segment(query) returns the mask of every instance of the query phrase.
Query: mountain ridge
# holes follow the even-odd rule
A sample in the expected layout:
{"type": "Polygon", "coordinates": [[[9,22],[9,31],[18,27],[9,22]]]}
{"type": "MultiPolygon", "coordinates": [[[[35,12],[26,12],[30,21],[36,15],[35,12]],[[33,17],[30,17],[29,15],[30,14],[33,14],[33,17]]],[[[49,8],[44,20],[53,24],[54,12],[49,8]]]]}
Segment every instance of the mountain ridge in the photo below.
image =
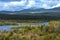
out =
{"type": "Polygon", "coordinates": [[[39,13],[50,12],[60,12],[60,7],[56,7],[58,8],[48,9],[41,8],[39,9],[35,9],[29,8],[31,9],[26,9],[19,11],[0,11],[0,14],[8,14],[13,13],[14,14],[25,13],[29,13],[33,12],[36,13],[34,12],[38,13],[39,11],[39,13]]]}

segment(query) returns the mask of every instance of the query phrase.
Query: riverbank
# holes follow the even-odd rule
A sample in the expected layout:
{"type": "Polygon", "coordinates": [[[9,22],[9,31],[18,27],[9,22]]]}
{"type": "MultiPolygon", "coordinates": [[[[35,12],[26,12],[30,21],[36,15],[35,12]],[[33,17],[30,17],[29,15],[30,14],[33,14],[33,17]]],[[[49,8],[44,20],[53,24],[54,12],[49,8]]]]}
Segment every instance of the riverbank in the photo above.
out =
{"type": "MultiPolygon", "coordinates": [[[[0,31],[0,40],[60,40],[60,21],[50,21],[48,22],[48,26],[42,25],[41,26],[36,26],[36,24],[33,24],[31,23],[32,25],[35,25],[35,26],[32,26],[30,25],[30,26],[17,26],[16,27],[14,26],[13,28],[12,26],[6,26],[5,24],[4,26],[0,26],[0,29],[2,29],[2,31],[0,31]]],[[[26,23],[23,23],[23,25],[26,25],[26,23]]],[[[19,25],[20,25],[20,22],[19,22],[19,25]]],[[[42,23],[44,23],[42,22],[42,23]]],[[[6,21],[5,21],[6,22],[6,21]]],[[[28,24],[28,23],[27,24],[28,24]]],[[[29,23],[30,24],[30,23],[29,23]]],[[[46,23],[45,24],[46,24],[46,23]]]]}
{"type": "Polygon", "coordinates": [[[1,32],[0,33],[0,40],[60,40],[60,28],[58,27],[54,28],[56,27],[46,26],[41,26],[35,27],[37,26],[30,27],[26,26],[20,27],[16,26],[18,27],[13,27],[11,31],[5,31],[5,30],[1,32]]]}
{"type": "Polygon", "coordinates": [[[34,20],[0,20],[0,26],[5,25],[16,25],[21,23],[26,24],[30,24],[28,23],[33,24],[35,23],[36,24],[44,22],[46,22],[46,21],[34,20]]]}
{"type": "Polygon", "coordinates": [[[48,22],[44,22],[42,23],[17,23],[17,25],[1,25],[0,27],[0,31],[7,30],[5,31],[10,31],[12,27],[21,27],[26,26],[31,27],[36,26],[34,27],[42,26],[40,25],[48,26],[48,22]]]}

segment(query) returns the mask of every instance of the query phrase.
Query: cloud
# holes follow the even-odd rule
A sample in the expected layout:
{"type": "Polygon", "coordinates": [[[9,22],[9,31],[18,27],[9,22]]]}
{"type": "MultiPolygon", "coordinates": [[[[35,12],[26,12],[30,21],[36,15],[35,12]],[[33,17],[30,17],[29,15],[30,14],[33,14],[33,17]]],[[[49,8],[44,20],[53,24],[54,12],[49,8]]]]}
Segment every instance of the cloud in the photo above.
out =
{"type": "Polygon", "coordinates": [[[25,5],[25,9],[29,8],[34,7],[35,3],[35,1],[33,0],[28,0],[30,1],[26,1],[28,2],[26,6],[25,5]]]}
{"type": "Polygon", "coordinates": [[[60,7],[60,3],[58,3],[58,4],[52,7],[52,8],[59,7],[60,7]]]}
{"type": "Polygon", "coordinates": [[[9,1],[7,0],[0,0],[0,12],[2,10],[13,11],[17,11],[30,8],[40,8],[49,9],[57,7],[60,7],[60,0],[12,0],[14,1],[10,0],[9,1]]]}
{"type": "Polygon", "coordinates": [[[7,2],[18,1],[22,1],[20,0],[0,0],[2,2],[7,2]]]}
{"type": "Polygon", "coordinates": [[[26,1],[3,2],[4,3],[0,2],[0,10],[7,10],[10,11],[10,10],[15,11],[17,9],[20,10],[21,8],[27,4],[25,3],[26,1]],[[1,9],[1,8],[3,8],[1,9]],[[19,8],[19,9],[18,9],[19,8]]]}

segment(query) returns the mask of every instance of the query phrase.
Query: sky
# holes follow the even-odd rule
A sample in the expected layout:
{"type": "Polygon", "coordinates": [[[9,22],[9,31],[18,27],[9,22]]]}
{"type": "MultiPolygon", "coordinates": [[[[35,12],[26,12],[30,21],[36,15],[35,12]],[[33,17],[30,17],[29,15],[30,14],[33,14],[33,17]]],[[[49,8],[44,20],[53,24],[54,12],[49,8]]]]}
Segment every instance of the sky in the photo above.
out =
{"type": "Polygon", "coordinates": [[[26,9],[30,9],[31,8],[35,9],[39,8],[50,9],[58,7],[60,7],[60,0],[0,0],[0,11],[4,11],[2,10],[9,11],[18,11],[26,9]]]}

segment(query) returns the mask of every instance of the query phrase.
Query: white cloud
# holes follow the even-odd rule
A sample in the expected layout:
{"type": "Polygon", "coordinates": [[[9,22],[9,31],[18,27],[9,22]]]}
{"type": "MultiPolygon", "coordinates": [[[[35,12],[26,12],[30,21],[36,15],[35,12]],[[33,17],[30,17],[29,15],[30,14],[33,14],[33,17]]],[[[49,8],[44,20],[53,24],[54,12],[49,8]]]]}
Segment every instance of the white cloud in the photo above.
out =
{"type": "Polygon", "coordinates": [[[34,7],[35,3],[35,1],[33,0],[29,0],[27,5],[26,5],[25,9],[28,8],[34,7]]]}
{"type": "Polygon", "coordinates": [[[43,3],[42,8],[49,9],[50,9],[50,6],[46,5],[48,4],[44,4],[43,3]]]}
{"type": "Polygon", "coordinates": [[[60,3],[58,3],[58,4],[52,7],[52,8],[59,7],[60,7],[60,3]]]}
{"type": "Polygon", "coordinates": [[[36,0],[23,0],[21,1],[17,1],[5,2],[1,3],[3,2],[0,2],[0,10],[13,10],[11,11],[20,10],[27,9],[32,7],[35,8],[43,8],[48,9],[58,7],[60,7],[60,0],[37,0],[37,3],[36,0]]]}
{"type": "Polygon", "coordinates": [[[16,6],[24,6],[25,5],[25,1],[19,1],[21,2],[14,1],[16,2],[11,2],[7,5],[16,6]]]}
{"type": "Polygon", "coordinates": [[[14,11],[15,10],[15,8],[18,8],[18,7],[23,7],[23,6],[27,5],[25,4],[26,1],[20,1],[18,2],[18,1],[14,1],[14,2],[3,2],[4,3],[0,2],[0,10],[8,10],[8,11],[11,10],[14,11]],[[14,7],[16,7],[14,8],[14,7]],[[1,9],[1,8],[3,8],[1,9]],[[3,5],[2,4],[3,4],[3,5]]]}

